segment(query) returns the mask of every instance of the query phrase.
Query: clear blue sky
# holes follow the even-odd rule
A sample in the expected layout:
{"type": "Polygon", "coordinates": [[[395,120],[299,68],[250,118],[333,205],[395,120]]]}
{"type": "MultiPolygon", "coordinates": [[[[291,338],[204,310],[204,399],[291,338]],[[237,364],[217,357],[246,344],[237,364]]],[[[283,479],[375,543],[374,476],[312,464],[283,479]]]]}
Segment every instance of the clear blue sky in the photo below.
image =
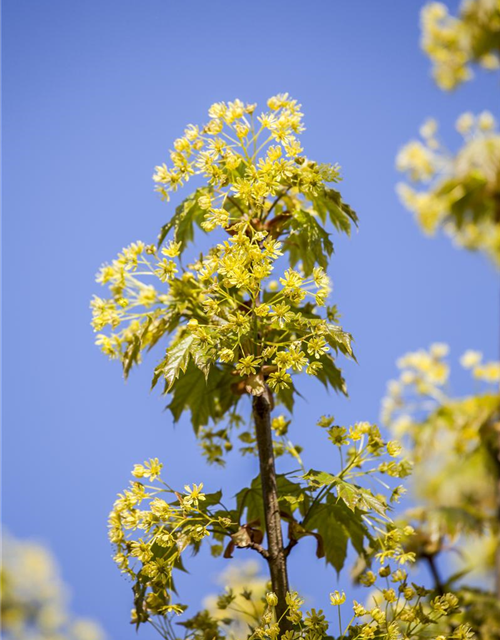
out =
{"type": "MultiPolygon", "coordinates": [[[[437,341],[448,341],[456,358],[469,346],[495,358],[498,351],[498,278],[484,258],[453,249],[447,239],[427,240],[396,198],[394,158],[399,147],[417,132],[422,121],[431,114],[443,122],[443,135],[456,144],[453,123],[458,113],[498,107],[497,80],[484,77],[450,95],[433,87],[428,64],[418,47],[420,1],[318,0],[229,1],[111,0],[62,1],[3,0],[4,135],[3,305],[4,521],[16,536],[33,536],[51,545],[72,588],[75,610],[98,617],[111,637],[122,640],[136,636],[128,621],[132,592],[111,561],[105,520],[116,493],[127,485],[132,464],[154,455],[164,460],[170,483],[203,482],[210,489],[241,486],[257,473],[255,460],[232,458],[224,471],[205,467],[187,421],[174,428],[169,414],[163,413],[164,399],[148,391],[153,358],[125,384],[117,364],[108,362],[94,346],[88,307],[98,266],[136,238],[151,241],[173,210],[154,195],[151,177],[154,165],[166,160],[168,148],[187,123],[204,121],[210,103],[236,98],[261,103],[277,92],[288,91],[303,104],[307,129],[302,139],[309,157],[341,163],[345,180],[341,191],[360,215],[360,230],[351,240],[338,240],[331,272],[344,326],[354,334],[359,366],[346,366],[350,400],[324,394],[320,385],[302,383],[310,402],[298,404],[293,436],[308,445],[305,465],[326,466],[333,451],[325,449],[313,421],[322,413],[334,413],[339,421],[376,420],[387,380],[395,374],[394,361],[401,353],[437,341]]],[[[294,550],[290,570],[293,585],[311,595],[320,605],[338,584],[334,573],[319,566],[307,541],[294,550]]],[[[192,575],[181,582],[183,600],[197,605],[225,561],[201,556],[188,563],[192,575]]],[[[458,389],[464,389],[464,379],[456,378],[458,389]]],[[[155,637],[145,629],[142,638],[155,637]]]]}

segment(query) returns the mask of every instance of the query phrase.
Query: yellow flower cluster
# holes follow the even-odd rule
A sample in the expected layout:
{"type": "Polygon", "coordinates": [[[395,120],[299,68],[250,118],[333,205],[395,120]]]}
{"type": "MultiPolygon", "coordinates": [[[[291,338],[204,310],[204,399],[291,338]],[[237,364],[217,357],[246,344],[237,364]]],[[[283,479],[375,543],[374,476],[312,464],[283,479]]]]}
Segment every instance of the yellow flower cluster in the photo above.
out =
{"type": "MultiPolygon", "coordinates": [[[[369,477],[376,472],[396,478],[404,478],[410,474],[412,466],[410,461],[401,456],[403,447],[395,440],[385,442],[378,426],[367,422],[357,422],[348,429],[334,424],[334,419],[330,416],[324,416],[316,423],[325,430],[331,443],[340,449],[343,447],[347,447],[347,463],[345,468],[340,472],[339,477],[343,479],[359,479],[364,476],[369,477]],[[369,464],[377,461],[377,466],[365,468],[369,464]],[[383,462],[378,462],[379,458],[383,458],[383,462]]],[[[350,507],[362,506],[367,507],[360,493],[357,497],[354,493],[349,496],[348,503],[350,507]]],[[[393,492],[391,501],[398,498],[400,493],[404,491],[402,487],[397,487],[393,492]]],[[[342,494],[341,488],[338,495],[347,501],[347,496],[342,494]]],[[[343,456],[341,456],[341,463],[343,466],[343,456]]]]}
{"type": "Polygon", "coordinates": [[[266,595],[267,606],[256,629],[247,639],[272,640],[318,640],[327,637],[329,624],[322,609],[317,610],[313,608],[304,614],[301,608],[305,600],[293,591],[286,594],[286,602],[287,606],[285,618],[296,627],[280,634],[280,628],[276,619],[275,610],[278,600],[277,596],[271,592],[266,595]]]}
{"type": "Polygon", "coordinates": [[[459,17],[450,16],[447,6],[440,2],[431,2],[424,7],[421,14],[422,34],[422,48],[433,61],[433,74],[437,84],[444,90],[451,90],[463,82],[472,78],[471,64],[476,63],[488,70],[500,69],[500,3],[496,0],[466,0],[462,5],[459,17]]]}
{"type": "MultiPolygon", "coordinates": [[[[428,602],[424,598],[431,592],[407,583],[407,574],[401,565],[414,561],[414,553],[407,547],[414,534],[411,526],[398,526],[389,518],[389,499],[363,486],[363,477],[371,482],[377,472],[398,478],[407,476],[411,466],[401,455],[401,448],[396,441],[385,442],[377,426],[366,422],[359,422],[347,429],[334,424],[333,417],[323,416],[317,424],[326,431],[330,441],[340,450],[341,469],[337,475],[313,470],[299,477],[305,487],[287,480],[292,495],[284,495],[283,510],[290,510],[290,536],[312,534],[326,546],[335,535],[328,522],[318,522],[317,516],[327,504],[346,511],[342,517],[358,521],[357,533],[369,541],[371,554],[380,562],[379,577],[386,579],[386,588],[381,588],[370,606],[353,602],[354,615],[346,628],[342,630],[340,608],[346,601],[345,593],[338,591],[330,595],[331,606],[338,607],[340,632],[357,638],[397,640],[396,630],[406,628],[406,638],[418,638],[422,629],[432,627],[456,609],[456,603],[449,594],[428,602]],[[300,514],[303,518],[301,523],[294,518],[300,514]],[[398,566],[393,571],[388,562],[398,566]]],[[[241,510],[228,512],[220,502],[221,494],[203,494],[203,485],[186,486],[183,492],[174,491],[161,478],[162,465],[157,458],[133,466],[131,487],[119,495],[110,516],[110,540],[116,548],[115,560],[121,571],[133,579],[135,599],[132,620],[137,624],[149,622],[169,638],[170,617],[184,612],[185,607],[172,601],[172,571],[182,566],[183,554],[189,545],[197,551],[204,537],[211,535],[220,543],[226,535],[232,540],[228,548],[249,546],[248,525],[238,525],[231,520],[242,515],[241,510]]],[[[283,633],[276,618],[277,595],[258,582],[256,587],[262,595],[260,604],[252,600],[253,587],[236,593],[231,583],[210,607],[210,611],[202,611],[180,624],[207,637],[262,639],[315,640],[328,637],[329,625],[323,610],[302,611],[303,599],[295,592],[287,593],[285,617],[292,627],[283,633]],[[251,629],[245,634],[245,621],[251,629]]],[[[273,420],[274,432],[285,436],[288,424],[282,415],[273,420]]],[[[360,582],[369,588],[377,582],[377,576],[370,569],[360,576],[360,582]]],[[[397,486],[392,492],[390,503],[398,501],[404,489],[397,486]]],[[[467,638],[467,627],[462,627],[456,638],[467,638]]],[[[443,346],[436,346],[435,352],[443,354],[443,346]]],[[[258,525],[251,531],[258,532],[258,525]]]]}
{"type": "MultiPolygon", "coordinates": [[[[433,412],[437,407],[455,404],[456,408],[474,410],[475,402],[473,397],[456,401],[445,392],[449,381],[450,368],[445,359],[449,351],[448,345],[436,342],[427,351],[423,349],[407,354],[398,360],[397,365],[401,372],[398,380],[392,380],[388,385],[388,392],[382,403],[382,419],[400,436],[417,430],[422,434],[422,425],[417,426],[424,415],[433,412]]],[[[500,362],[492,361],[484,363],[480,352],[467,350],[460,359],[462,366],[471,371],[474,378],[494,386],[492,390],[486,392],[484,398],[488,399],[495,395],[496,389],[500,383],[500,362]]],[[[455,430],[457,439],[454,447],[462,448],[469,439],[477,441],[479,424],[474,429],[466,428],[467,421],[463,419],[458,423],[450,424],[447,430],[455,430]]]]}
{"type": "MultiPolygon", "coordinates": [[[[203,126],[188,125],[183,136],[174,142],[169,165],[157,166],[154,180],[164,198],[187,182],[193,174],[203,177],[206,184],[187,196],[160,232],[158,246],[135,242],[123,250],[114,261],[103,266],[96,281],[109,288],[110,297],[95,297],[91,303],[96,342],[107,356],[121,360],[125,377],[145,352],[168,336],[169,346],[154,371],[153,386],[163,379],[165,393],[172,394],[171,410],[176,421],[185,409],[190,410],[193,426],[197,431],[233,410],[243,394],[261,395],[273,390],[280,401],[293,399],[292,375],[304,371],[337,390],[345,392],[345,384],[334,358],[339,353],[352,358],[351,337],[337,325],[337,309],[325,305],[331,288],[326,269],[334,246],[325,227],[328,218],[336,229],[348,234],[357,215],[328,184],[340,181],[338,165],[318,164],[304,156],[297,138],[303,130],[301,106],[285,93],[268,99],[268,110],[257,116],[256,105],[246,105],[239,100],[214,104],[209,110],[209,123],[203,126]],[[180,256],[194,236],[194,227],[228,236],[191,264],[182,263],[180,256]],[[185,391],[194,385],[202,389],[200,373],[215,392],[200,410],[193,411],[192,395],[185,391]],[[289,267],[275,264],[286,253],[289,267]],[[161,246],[170,231],[174,236],[167,246],[161,246]]],[[[218,458],[217,450],[204,440],[212,458],[218,458]]]]}
{"type": "MultiPolygon", "coordinates": [[[[225,585],[225,591],[218,596],[211,596],[205,600],[206,609],[180,623],[193,633],[193,637],[218,638],[228,640],[279,640],[319,640],[332,637],[334,624],[330,623],[322,609],[303,612],[304,598],[292,590],[286,594],[286,609],[283,617],[290,623],[291,628],[284,632],[280,631],[277,621],[276,610],[278,598],[274,592],[267,590],[266,581],[258,572],[258,564],[249,563],[227,569],[218,581],[225,585]]],[[[388,564],[378,570],[378,576],[367,570],[360,578],[361,583],[370,588],[376,585],[377,591],[369,596],[364,605],[354,601],[347,625],[343,626],[341,611],[347,606],[345,591],[335,591],[330,594],[330,604],[338,610],[339,637],[391,640],[415,640],[425,637],[434,637],[440,640],[470,640],[472,636],[469,627],[451,622],[453,633],[444,635],[443,630],[452,616],[457,612],[458,600],[453,594],[447,593],[441,596],[428,598],[431,592],[413,583],[409,585],[407,573],[401,568],[393,570],[388,564]],[[378,578],[384,581],[386,588],[378,587],[378,578]]],[[[173,639],[166,626],[165,638],[173,639]]]]}
{"type": "MultiPolygon", "coordinates": [[[[162,197],[168,199],[170,191],[175,191],[194,175],[202,175],[214,188],[215,196],[204,195],[199,202],[201,208],[207,211],[206,229],[211,229],[217,225],[224,226],[228,224],[228,212],[224,210],[225,203],[234,195],[247,205],[259,208],[267,197],[274,195],[283,183],[295,177],[304,191],[312,191],[321,184],[320,173],[307,163],[297,164],[296,159],[303,151],[297,137],[304,130],[300,105],[285,93],[268,99],[269,110],[255,117],[256,104],[245,104],[238,99],[227,104],[223,102],[214,104],[209,110],[210,121],[202,127],[189,125],[184,132],[184,136],[174,141],[174,148],[170,153],[171,167],[164,164],[157,166],[153,178],[162,197]]],[[[339,174],[335,169],[325,169],[331,179],[339,174]]]]}
{"type": "Polygon", "coordinates": [[[411,473],[412,463],[402,455],[402,448],[397,441],[384,441],[378,426],[367,422],[358,422],[348,429],[334,424],[334,419],[330,416],[323,416],[316,424],[326,430],[329,440],[338,448],[341,465],[341,469],[337,476],[314,471],[308,472],[305,476],[313,490],[319,488],[318,500],[336,486],[336,502],[343,501],[352,512],[358,509],[367,515],[363,517],[364,525],[372,529],[370,535],[373,556],[381,563],[391,560],[400,565],[413,562],[415,558],[414,552],[405,549],[405,543],[413,534],[413,527],[397,525],[390,517],[392,507],[406,491],[403,486],[395,486],[388,498],[362,486],[362,479],[371,480],[379,475],[387,475],[393,478],[405,478],[411,473]]]}
{"type": "Polygon", "coordinates": [[[174,491],[160,477],[162,465],[156,458],[134,466],[132,474],[136,480],[131,481],[129,488],[119,495],[109,516],[109,538],[115,549],[114,559],[121,571],[134,581],[135,607],[132,613],[132,621],[138,624],[149,620],[155,616],[164,616],[170,613],[181,613],[185,607],[172,602],[173,583],[172,574],[174,568],[182,567],[182,553],[190,546],[197,549],[203,539],[215,530],[224,530],[231,525],[231,519],[220,515],[212,517],[204,504],[217,505],[217,495],[209,497],[202,492],[203,484],[186,485],[183,492],[174,491]],[[155,484],[147,485],[139,481],[146,478],[155,484]]]}
{"type": "MultiPolygon", "coordinates": [[[[260,376],[260,385],[266,379],[271,388],[279,389],[291,385],[290,373],[304,370],[315,376],[322,368],[321,357],[336,347],[336,339],[346,335],[315,313],[315,309],[324,305],[330,289],[329,278],[321,267],[315,267],[309,279],[293,268],[288,268],[280,279],[281,287],[271,293],[265,290],[265,281],[272,273],[275,261],[282,255],[281,242],[273,239],[267,231],[255,231],[249,223],[240,222],[233,226],[233,235],[177,276],[177,264],[172,260],[177,247],[170,245],[159,253],[155,248],[138,242],[126,248],[112,264],[102,268],[98,276],[98,281],[109,286],[113,297],[109,299],[95,297],[92,304],[94,330],[99,331],[109,325],[113,331],[108,335],[99,332],[96,342],[109,357],[125,359],[139,334],[143,349],[154,343],[157,334],[176,318],[188,320],[179,337],[189,336],[196,348],[212,361],[232,365],[241,378],[260,376]],[[155,284],[147,284],[146,277],[150,279],[155,284]],[[162,276],[168,267],[168,276],[162,276]]],[[[260,387],[258,383],[252,390],[257,393],[260,387]]]]}
{"type": "Polygon", "coordinates": [[[450,368],[446,359],[448,348],[442,344],[435,344],[427,351],[422,350],[406,355],[397,362],[401,372],[399,378],[390,382],[382,408],[383,419],[397,437],[401,439],[414,461],[413,488],[420,501],[420,506],[409,510],[406,518],[416,526],[417,534],[409,544],[419,558],[425,560],[455,546],[464,570],[491,571],[494,554],[490,551],[496,546],[497,500],[495,473],[492,461],[496,464],[500,408],[500,362],[484,362],[482,354],[468,349],[460,359],[461,365],[473,375],[476,388],[471,394],[460,397],[453,396],[449,389],[450,368]],[[476,382],[483,382],[484,388],[480,389],[476,382]]]}
{"type": "MultiPolygon", "coordinates": [[[[409,584],[407,572],[400,568],[393,570],[389,565],[385,565],[378,570],[378,576],[385,581],[386,588],[377,587],[377,592],[371,595],[364,606],[354,600],[353,609],[354,615],[345,632],[350,631],[349,637],[367,639],[380,638],[397,640],[401,638],[414,639],[426,636],[430,633],[435,637],[443,621],[457,611],[459,598],[448,592],[429,601],[427,598],[432,592],[413,583],[409,584]]],[[[445,637],[469,640],[474,636],[467,625],[455,625],[454,634],[445,637]]],[[[359,582],[364,586],[370,588],[376,585],[377,575],[369,569],[359,576],[359,582]]]]}
{"type": "Polygon", "coordinates": [[[500,362],[483,362],[480,352],[469,350],[461,357],[461,365],[470,371],[476,380],[486,383],[486,390],[461,397],[453,397],[448,390],[450,369],[445,359],[448,352],[446,345],[436,344],[427,351],[422,350],[408,354],[397,362],[401,372],[398,380],[390,381],[382,407],[382,418],[398,438],[402,438],[415,462],[415,486],[427,506],[420,515],[415,511],[416,518],[429,523],[427,534],[433,538],[433,547],[445,533],[454,536],[464,527],[470,531],[474,520],[476,529],[480,530],[488,522],[496,501],[490,490],[489,467],[492,448],[496,442],[500,404],[500,362]],[[464,505],[474,504],[474,517],[464,524],[459,521],[454,525],[440,515],[443,504],[447,508],[468,509],[464,505]]]}
{"type": "MultiPolygon", "coordinates": [[[[352,607],[353,615],[349,615],[350,621],[344,628],[342,624],[341,610],[346,600],[346,593],[337,591],[330,594],[330,601],[333,607],[338,607],[339,637],[355,638],[359,640],[398,640],[402,638],[409,640],[416,640],[434,632],[433,637],[446,638],[458,640],[471,640],[475,636],[467,625],[453,625],[453,631],[451,635],[436,636],[445,621],[458,610],[458,599],[453,593],[446,593],[428,600],[431,591],[412,583],[408,583],[407,573],[400,568],[393,571],[389,565],[384,565],[377,574],[388,584],[387,588],[377,588],[377,593],[369,597],[365,605],[354,601],[352,607]]],[[[294,627],[280,635],[279,628],[274,615],[277,599],[274,593],[268,593],[265,599],[267,606],[261,618],[260,623],[247,639],[276,640],[320,640],[327,637],[332,637],[332,631],[323,610],[310,609],[305,615],[302,610],[304,600],[295,592],[289,592],[286,597],[287,608],[285,617],[294,627]]],[[[360,578],[360,583],[370,588],[377,583],[377,576],[371,571],[366,571],[360,578]]]]}
{"type": "Polygon", "coordinates": [[[486,253],[496,264],[500,265],[500,218],[499,214],[500,180],[500,135],[496,129],[496,123],[491,113],[486,111],[475,117],[469,112],[459,117],[456,124],[457,129],[464,139],[463,147],[453,156],[437,139],[437,122],[429,119],[421,128],[422,141],[414,140],[401,149],[396,160],[397,168],[408,176],[409,180],[421,184],[421,189],[417,190],[407,184],[398,184],[398,192],[405,206],[414,213],[424,232],[432,235],[440,227],[460,245],[472,250],[480,250],[486,253]]]}

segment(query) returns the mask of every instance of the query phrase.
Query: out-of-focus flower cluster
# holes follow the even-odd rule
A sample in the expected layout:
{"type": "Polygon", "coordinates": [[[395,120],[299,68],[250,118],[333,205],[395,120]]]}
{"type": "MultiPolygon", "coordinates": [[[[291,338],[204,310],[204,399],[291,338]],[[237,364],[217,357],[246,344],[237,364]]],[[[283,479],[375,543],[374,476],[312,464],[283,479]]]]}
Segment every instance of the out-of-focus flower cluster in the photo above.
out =
{"type": "Polygon", "coordinates": [[[488,385],[483,393],[462,398],[454,398],[447,393],[450,372],[450,368],[446,358],[449,352],[448,346],[441,343],[434,343],[428,351],[423,349],[405,355],[398,360],[397,365],[401,372],[398,380],[391,381],[388,386],[388,394],[383,400],[382,420],[391,427],[398,437],[411,437],[413,441],[412,453],[416,461],[428,455],[430,450],[435,450],[440,438],[446,438],[443,448],[461,452],[468,451],[476,446],[481,435],[480,430],[483,422],[478,419],[482,414],[480,409],[483,405],[488,416],[498,400],[498,386],[500,382],[500,362],[494,361],[484,362],[481,352],[467,350],[460,359],[462,366],[471,372],[473,378],[488,385]],[[450,416],[438,411],[445,406],[463,413],[460,420],[451,420],[450,416]],[[430,416],[434,416],[438,419],[442,418],[441,429],[427,423],[430,416]]]}
{"type": "MultiPolygon", "coordinates": [[[[203,602],[205,609],[209,616],[213,617],[224,630],[227,640],[240,640],[248,635],[250,627],[259,623],[266,609],[266,594],[271,591],[270,581],[261,572],[262,568],[257,561],[249,560],[243,563],[232,564],[217,577],[217,581],[224,589],[221,594],[207,596],[203,602]]],[[[200,619],[199,613],[196,620],[200,619]]]]}
{"type": "Polygon", "coordinates": [[[4,532],[2,543],[2,565],[0,574],[2,595],[1,600],[1,616],[0,623],[1,635],[4,640],[105,640],[105,634],[97,623],[89,619],[76,617],[68,611],[68,589],[61,579],[56,562],[50,552],[43,545],[29,541],[21,541],[4,532]]]}
{"type": "Polygon", "coordinates": [[[473,75],[471,64],[476,63],[487,70],[496,70],[500,68],[500,2],[496,0],[466,0],[462,3],[458,17],[451,16],[446,5],[440,2],[432,2],[424,6],[421,14],[422,34],[422,47],[433,62],[433,75],[437,84],[444,90],[451,90],[463,82],[471,79],[473,75]]]}
{"type": "Polygon", "coordinates": [[[397,168],[408,176],[409,181],[420,185],[418,190],[406,184],[398,185],[399,194],[406,207],[414,213],[424,232],[434,234],[440,227],[460,245],[472,250],[481,250],[500,266],[500,138],[493,115],[486,111],[476,117],[470,113],[462,114],[455,125],[465,141],[456,154],[452,154],[442,145],[437,136],[438,126],[435,120],[426,121],[420,131],[422,140],[413,140],[400,150],[396,160],[397,168]]]}
{"type": "Polygon", "coordinates": [[[459,534],[466,535],[462,556],[472,569],[485,571],[493,560],[493,546],[486,540],[497,537],[497,501],[496,490],[499,448],[498,433],[500,426],[500,363],[493,361],[484,362],[482,354],[471,350],[466,351],[460,359],[462,366],[471,373],[476,385],[476,392],[460,397],[452,396],[449,390],[450,367],[447,361],[448,347],[439,343],[431,346],[429,350],[420,350],[403,356],[397,363],[401,371],[399,379],[390,382],[382,410],[384,421],[404,444],[415,462],[413,486],[423,506],[409,511],[410,521],[420,523],[415,541],[421,546],[416,555],[433,556],[458,539],[459,534]],[[481,550],[473,544],[474,537],[481,535],[481,550]],[[468,554],[475,549],[473,558],[468,554]]]}

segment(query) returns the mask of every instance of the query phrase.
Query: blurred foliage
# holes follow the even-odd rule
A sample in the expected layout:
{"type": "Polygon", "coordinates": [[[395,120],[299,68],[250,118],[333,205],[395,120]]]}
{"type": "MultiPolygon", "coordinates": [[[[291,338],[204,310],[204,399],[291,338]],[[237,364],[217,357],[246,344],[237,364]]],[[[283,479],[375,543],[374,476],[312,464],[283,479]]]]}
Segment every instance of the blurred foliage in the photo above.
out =
{"type": "Polygon", "coordinates": [[[50,552],[43,545],[30,541],[21,541],[4,532],[2,543],[2,565],[0,573],[2,595],[1,600],[1,620],[0,627],[3,640],[105,640],[105,634],[99,625],[92,620],[75,616],[68,609],[68,589],[61,579],[56,561],[50,552]]]}
{"type": "Polygon", "coordinates": [[[243,563],[233,564],[228,567],[218,576],[217,581],[223,588],[223,593],[216,595],[210,595],[206,597],[203,603],[206,610],[216,619],[227,628],[225,637],[229,640],[239,640],[245,637],[251,627],[257,625],[265,614],[266,606],[266,594],[271,591],[271,585],[268,579],[262,574],[260,565],[255,561],[249,560],[243,563]]]}
{"type": "Polygon", "coordinates": [[[484,112],[477,117],[465,112],[456,122],[457,129],[463,137],[463,144],[456,153],[449,152],[438,138],[438,126],[435,120],[426,121],[420,131],[422,140],[413,140],[401,149],[397,157],[397,168],[406,174],[410,181],[419,185],[419,191],[405,183],[398,186],[399,193],[403,202],[414,214],[425,233],[432,234],[441,228],[458,244],[468,249],[483,251],[497,266],[500,266],[500,135],[496,128],[496,123],[490,112],[484,112]]]}
{"type": "Polygon", "coordinates": [[[422,33],[422,47],[433,63],[433,75],[438,86],[445,90],[450,90],[473,77],[472,65],[477,64],[488,70],[498,70],[500,66],[500,0],[465,0],[461,5],[457,16],[451,16],[446,5],[439,2],[426,4],[421,13],[422,33]]]}
{"type": "Polygon", "coordinates": [[[389,383],[388,394],[383,403],[383,420],[402,441],[415,463],[412,485],[415,500],[418,506],[407,511],[404,521],[412,523],[417,532],[407,545],[416,555],[417,559],[429,566],[437,593],[452,590],[463,604],[462,612],[451,620],[468,623],[481,639],[500,638],[500,608],[497,597],[487,590],[483,591],[466,586],[468,581],[481,578],[482,582],[491,585],[494,581],[498,563],[500,455],[499,443],[500,433],[500,362],[483,362],[480,352],[468,351],[461,358],[461,365],[472,373],[476,388],[471,394],[457,397],[449,392],[450,367],[447,361],[448,348],[442,344],[434,344],[430,349],[407,354],[397,362],[401,372],[399,378],[389,383]],[[446,579],[441,577],[438,565],[447,566],[453,563],[458,571],[446,579]]]}

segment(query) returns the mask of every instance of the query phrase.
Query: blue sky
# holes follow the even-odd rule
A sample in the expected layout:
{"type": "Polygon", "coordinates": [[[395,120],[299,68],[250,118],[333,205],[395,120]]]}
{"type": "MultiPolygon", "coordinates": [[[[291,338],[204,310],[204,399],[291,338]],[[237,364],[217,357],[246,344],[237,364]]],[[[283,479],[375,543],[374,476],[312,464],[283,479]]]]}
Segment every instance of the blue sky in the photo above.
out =
{"type": "MultiPolygon", "coordinates": [[[[111,561],[105,520],[116,493],[127,485],[132,465],[154,455],[163,460],[170,483],[203,482],[210,490],[225,486],[229,496],[256,474],[256,460],[231,457],[225,470],[205,467],[186,419],[174,428],[163,398],[148,391],[154,356],[124,384],[118,364],[108,362],[93,345],[89,307],[96,269],[132,240],[152,241],[173,210],[154,195],[151,177],[154,165],[165,161],[171,143],[189,122],[203,122],[210,103],[237,98],[261,104],[271,95],[287,90],[302,103],[307,130],[302,138],[307,154],[317,160],[339,162],[343,170],[342,195],[360,214],[360,229],[350,240],[335,237],[336,252],[330,271],[343,324],[354,336],[359,365],[345,366],[351,399],[325,395],[321,386],[305,381],[301,388],[310,400],[298,404],[293,431],[296,441],[308,444],[306,466],[327,466],[334,452],[324,448],[314,421],[323,413],[333,413],[339,422],[376,421],[386,383],[395,373],[394,361],[401,353],[438,341],[448,341],[455,359],[467,348],[477,348],[493,359],[498,351],[498,278],[484,258],[454,249],[446,238],[425,239],[393,191],[398,178],[393,161],[399,147],[416,134],[423,120],[431,115],[442,121],[444,138],[459,143],[452,124],[463,110],[479,111],[498,106],[497,80],[483,76],[452,94],[442,94],[431,82],[428,62],[418,48],[420,1],[273,0],[256,2],[144,0],[68,1],[3,0],[4,156],[3,284],[3,439],[4,521],[15,536],[33,536],[49,544],[62,564],[64,577],[71,585],[75,611],[99,618],[112,638],[136,637],[128,622],[132,592],[111,561]]],[[[307,541],[294,550],[290,570],[292,583],[321,605],[338,583],[334,572],[319,565],[307,541]]],[[[189,562],[190,576],[181,580],[182,599],[195,605],[213,588],[213,579],[226,562],[201,556],[189,562]]],[[[459,391],[467,390],[465,377],[454,378],[459,391]]],[[[145,629],[142,638],[155,637],[145,629]]]]}

